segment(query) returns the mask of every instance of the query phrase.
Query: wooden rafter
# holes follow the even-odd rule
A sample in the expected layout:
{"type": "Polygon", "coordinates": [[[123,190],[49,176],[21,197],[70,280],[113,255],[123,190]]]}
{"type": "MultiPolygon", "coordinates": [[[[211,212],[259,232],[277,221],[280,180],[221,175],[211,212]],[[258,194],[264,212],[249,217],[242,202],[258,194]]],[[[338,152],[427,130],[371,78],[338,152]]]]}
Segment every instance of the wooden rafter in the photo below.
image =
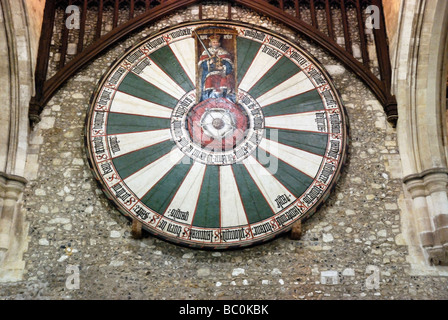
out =
{"type": "MultiPolygon", "coordinates": [[[[202,3],[205,1],[197,0],[73,0],[47,0],[45,8],[37,62],[35,79],[37,92],[30,105],[30,121],[37,122],[45,105],[63,83],[89,62],[115,43],[144,26],[157,20],[170,13],[195,4],[199,4],[198,21],[203,19],[202,3]],[[69,37],[69,29],[62,27],[61,43],[59,48],[60,58],[55,75],[48,77],[51,42],[54,35],[54,27],[56,23],[64,23],[64,21],[56,21],[56,6],[78,4],[81,10],[81,23],[78,35],[77,54],[68,61],[67,52],[69,37]],[[86,33],[86,12],[93,3],[97,9],[97,17],[93,32],[93,40],[88,44],[84,38],[86,33]],[[106,7],[113,10],[112,30],[103,35],[104,13],[106,7]],[[119,14],[121,6],[129,10],[128,21],[120,25],[119,14]],[[137,7],[144,7],[145,13],[137,14],[137,7]]],[[[228,7],[227,19],[231,20],[231,4],[240,5],[284,23],[287,27],[308,37],[335,56],[364,81],[384,107],[390,122],[395,125],[397,118],[396,99],[390,94],[391,69],[389,57],[388,45],[381,0],[305,0],[283,1],[255,0],[231,0],[228,7]],[[377,5],[381,10],[381,28],[373,30],[379,73],[379,77],[372,72],[363,16],[363,9],[367,4],[377,5]],[[335,23],[332,15],[337,13],[341,15],[343,45],[338,44],[335,23]],[[357,32],[361,54],[361,59],[354,57],[353,48],[354,41],[353,30],[357,32]],[[317,10],[322,10],[325,22],[320,24],[317,14],[317,10]],[[350,20],[348,10],[354,8],[356,15],[355,20],[350,20]],[[311,23],[305,21],[306,14],[308,18],[311,23]],[[287,11],[289,7],[294,14],[287,11]]]]}

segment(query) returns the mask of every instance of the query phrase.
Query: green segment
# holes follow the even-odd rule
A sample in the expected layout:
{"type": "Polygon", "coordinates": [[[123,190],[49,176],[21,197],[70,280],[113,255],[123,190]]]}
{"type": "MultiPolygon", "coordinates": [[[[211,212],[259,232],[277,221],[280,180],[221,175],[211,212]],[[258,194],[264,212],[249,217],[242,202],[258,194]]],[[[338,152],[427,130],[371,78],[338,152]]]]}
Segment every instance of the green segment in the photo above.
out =
{"type": "Polygon", "coordinates": [[[194,85],[184,71],[178,60],[169,46],[165,46],[155,51],[155,52],[150,55],[150,58],[168,75],[181,87],[187,92],[188,92],[194,89],[194,85]]]}
{"type": "Polygon", "coordinates": [[[247,170],[243,164],[233,164],[232,167],[234,174],[238,187],[244,208],[247,215],[248,221],[251,224],[261,221],[270,217],[274,214],[271,208],[264,197],[247,170]]]}
{"type": "Polygon", "coordinates": [[[239,84],[246,73],[251,64],[259,50],[262,44],[245,38],[237,37],[237,46],[238,50],[237,59],[237,73],[238,71],[237,80],[239,84]]]}
{"type": "Polygon", "coordinates": [[[287,58],[284,55],[254,86],[249,92],[252,97],[256,99],[265,93],[277,86],[291,77],[301,71],[297,65],[292,62],[287,58]]]}
{"type": "Polygon", "coordinates": [[[192,225],[197,227],[216,228],[220,228],[220,200],[219,177],[219,166],[211,165],[212,166],[207,166],[203,180],[203,182],[199,197],[197,206],[192,225]]]}
{"type": "Polygon", "coordinates": [[[134,173],[148,165],[164,155],[170,152],[175,144],[171,141],[165,141],[149,147],[130,153],[124,155],[113,159],[113,163],[120,176],[123,180],[125,179],[134,173]]]}
{"type": "Polygon", "coordinates": [[[277,172],[272,172],[277,179],[289,190],[297,197],[303,194],[308,188],[312,184],[313,180],[312,178],[299,171],[293,167],[279,159],[278,164],[277,172]]]}
{"type": "Polygon", "coordinates": [[[183,180],[188,173],[192,165],[189,157],[184,156],[184,158],[167,173],[141,200],[145,204],[150,208],[159,213],[164,214],[171,201],[179,188],[183,180]]]}
{"type": "Polygon", "coordinates": [[[266,128],[265,131],[267,136],[268,136],[273,140],[292,147],[295,148],[323,156],[326,150],[328,141],[328,135],[321,133],[299,131],[279,129],[270,129],[266,128]]]}
{"type": "Polygon", "coordinates": [[[268,153],[263,156],[259,153],[257,157],[260,163],[281,183],[293,194],[296,198],[303,194],[312,183],[313,179],[285,162],[268,153]]]}
{"type": "Polygon", "coordinates": [[[109,113],[107,125],[107,134],[110,135],[124,133],[129,133],[147,131],[153,130],[166,129],[170,127],[170,121],[169,119],[149,117],[143,116],[123,114],[117,113],[109,113]]]}
{"type": "Polygon", "coordinates": [[[288,114],[292,114],[304,112],[323,110],[324,106],[321,97],[316,88],[316,90],[309,91],[275,103],[267,106],[263,108],[263,112],[265,117],[281,115],[288,114]]]}
{"type": "Polygon", "coordinates": [[[136,75],[132,73],[128,73],[120,85],[118,89],[120,91],[134,96],[154,103],[168,107],[173,108],[177,105],[177,99],[176,99],[155,86],[136,75]]]}

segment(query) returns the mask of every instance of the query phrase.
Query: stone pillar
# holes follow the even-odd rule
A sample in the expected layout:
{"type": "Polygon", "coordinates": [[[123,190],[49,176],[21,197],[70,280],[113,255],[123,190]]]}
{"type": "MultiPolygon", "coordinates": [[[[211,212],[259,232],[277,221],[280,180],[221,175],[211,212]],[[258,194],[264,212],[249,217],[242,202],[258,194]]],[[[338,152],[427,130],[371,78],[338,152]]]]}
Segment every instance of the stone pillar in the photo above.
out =
{"type": "Polygon", "coordinates": [[[25,178],[0,173],[0,202],[2,205],[0,208],[0,282],[21,280],[24,267],[24,263],[21,258],[24,251],[19,249],[24,246],[22,239],[26,237],[26,232],[27,228],[23,228],[25,224],[21,211],[21,200],[23,192],[27,182],[25,178]]]}
{"type": "MultiPolygon", "coordinates": [[[[6,193],[6,179],[2,176],[0,176],[0,222],[2,216],[4,200],[6,193]]],[[[4,244],[5,242],[6,241],[2,240],[3,236],[0,235],[0,266],[4,260],[8,246],[4,244]]]]}
{"type": "Polygon", "coordinates": [[[448,0],[401,0],[396,46],[392,48],[393,80],[392,87],[397,98],[399,117],[397,131],[402,166],[404,187],[408,191],[413,204],[409,215],[403,215],[413,220],[403,222],[405,233],[418,235],[418,240],[409,235],[409,246],[420,247],[423,254],[415,257],[421,262],[421,256],[425,256],[426,271],[433,270],[433,266],[448,266],[448,196],[448,160],[446,149],[447,139],[443,136],[448,131],[443,119],[447,109],[440,96],[445,84],[445,76],[442,72],[448,62],[445,50],[448,46],[448,0]],[[410,226],[414,230],[406,230],[406,226],[410,226]]]}
{"type": "Polygon", "coordinates": [[[421,174],[409,176],[404,178],[404,183],[411,195],[413,201],[415,224],[420,240],[420,242],[427,256],[428,262],[432,265],[437,265],[448,266],[448,199],[447,195],[448,175],[448,168],[437,168],[435,169],[427,170],[421,174]]]}
{"type": "Polygon", "coordinates": [[[423,248],[431,247],[434,245],[433,230],[429,216],[429,212],[427,207],[426,196],[426,192],[425,187],[422,180],[417,178],[418,179],[411,179],[405,183],[407,188],[411,195],[413,203],[413,207],[415,208],[414,222],[417,228],[417,232],[421,242],[423,248]]]}
{"type": "Polygon", "coordinates": [[[425,177],[425,182],[431,199],[432,211],[432,217],[434,228],[434,233],[435,245],[432,250],[437,256],[432,258],[433,260],[433,264],[440,265],[448,265],[448,199],[447,195],[448,175],[443,173],[434,173],[425,177]]]}
{"type": "Polygon", "coordinates": [[[0,173],[0,189],[2,189],[3,198],[2,200],[3,204],[0,213],[0,251],[9,249],[10,239],[10,235],[12,228],[19,198],[21,197],[23,190],[26,184],[26,179],[19,177],[8,177],[4,174],[0,173]]]}
{"type": "Polygon", "coordinates": [[[21,280],[24,269],[24,264],[22,256],[27,244],[26,240],[27,226],[21,207],[22,194],[27,181],[24,177],[27,157],[29,129],[28,109],[34,86],[33,76],[34,72],[33,55],[30,43],[30,32],[29,17],[24,0],[0,0],[0,54],[2,58],[0,62],[0,100],[2,104],[2,110],[0,114],[0,282],[21,280]]]}

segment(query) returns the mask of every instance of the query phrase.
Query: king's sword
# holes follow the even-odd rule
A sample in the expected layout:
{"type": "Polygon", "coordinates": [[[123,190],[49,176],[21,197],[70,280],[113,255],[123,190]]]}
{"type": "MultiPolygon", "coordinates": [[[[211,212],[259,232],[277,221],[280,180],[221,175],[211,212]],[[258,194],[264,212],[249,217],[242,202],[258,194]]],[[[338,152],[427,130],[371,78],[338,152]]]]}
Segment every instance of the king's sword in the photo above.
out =
{"type": "Polygon", "coordinates": [[[199,36],[196,32],[195,30],[192,31],[196,34],[198,41],[199,39],[200,44],[202,45],[210,59],[212,58],[212,56],[208,49],[203,42],[199,36]]]}
{"type": "Polygon", "coordinates": [[[201,45],[202,45],[210,59],[216,58],[216,62],[215,60],[216,65],[218,68],[222,66],[221,58],[216,54],[214,55],[212,55],[199,36],[194,29],[193,31],[196,35],[201,45]]]}

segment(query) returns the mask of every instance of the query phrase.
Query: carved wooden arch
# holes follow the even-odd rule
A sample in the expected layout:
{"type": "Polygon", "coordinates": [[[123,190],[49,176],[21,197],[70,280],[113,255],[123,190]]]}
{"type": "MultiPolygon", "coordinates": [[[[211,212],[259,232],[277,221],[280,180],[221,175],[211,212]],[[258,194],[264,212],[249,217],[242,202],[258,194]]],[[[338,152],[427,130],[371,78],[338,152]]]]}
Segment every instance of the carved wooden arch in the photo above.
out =
{"type": "MultiPolygon", "coordinates": [[[[391,72],[386,32],[381,0],[297,0],[293,1],[241,0],[228,1],[229,5],[229,11],[227,19],[231,21],[231,4],[237,4],[281,22],[294,31],[303,34],[311,39],[336,57],[365,82],[383,106],[389,120],[394,126],[398,118],[397,107],[395,97],[390,94],[391,72]],[[364,23],[362,16],[361,7],[372,3],[381,9],[381,28],[373,30],[375,39],[376,52],[378,60],[380,79],[369,69],[366,42],[365,44],[364,23]],[[361,39],[361,47],[363,56],[362,63],[353,56],[349,34],[347,18],[344,14],[346,5],[354,6],[358,14],[357,28],[361,39]],[[333,23],[329,12],[330,5],[340,6],[343,17],[343,24],[345,40],[345,49],[336,42],[332,28],[333,23]],[[331,37],[320,31],[317,26],[317,20],[314,12],[317,5],[325,6],[327,14],[327,22],[331,37]],[[313,23],[309,24],[300,18],[299,7],[302,3],[310,7],[313,23]],[[294,6],[298,15],[294,16],[283,10],[287,4],[294,6]]],[[[45,10],[36,69],[36,94],[31,101],[29,117],[32,123],[40,121],[40,114],[46,104],[62,84],[93,59],[112,45],[138,29],[155,21],[170,13],[195,4],[200,4],[198,20],[202,20],[201,0],[177,0],[145,1],[148,10],[150,2],[154,7],[140,15],[133,17],[135,1],[130,0],[130,20],[118,27],[115,17],[113,30],[101,37],[97,35],[95,41],[84,49],[82,43],[78,44],[78,54],[67,64],[62,63],[60,68],[55,75],[47,80],[47,75],[51,38],[53,32],[55,9],[56,4],[54,0],[47,0],[45,10]]],[[[78,0],[81,4],[84,13],[90,0],[78,0]]],[[[80,35],[84,34],[85,17],[82,13],[80,35]]],[[[120,3],[124,0],[115,0],[115,10],[117,13],[120,3]]],[[[99,0],[99,10],[102,10],[103,0],[99,0]]],[[[67,50],[67,43],[63,44],[62,52],[67,50]]],[[[68,0],[69,5],[77,1],[68,0]]],[[[66,57],[62,56],[63,62],[66,57]]]]}

